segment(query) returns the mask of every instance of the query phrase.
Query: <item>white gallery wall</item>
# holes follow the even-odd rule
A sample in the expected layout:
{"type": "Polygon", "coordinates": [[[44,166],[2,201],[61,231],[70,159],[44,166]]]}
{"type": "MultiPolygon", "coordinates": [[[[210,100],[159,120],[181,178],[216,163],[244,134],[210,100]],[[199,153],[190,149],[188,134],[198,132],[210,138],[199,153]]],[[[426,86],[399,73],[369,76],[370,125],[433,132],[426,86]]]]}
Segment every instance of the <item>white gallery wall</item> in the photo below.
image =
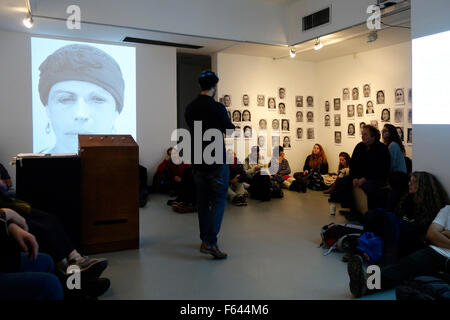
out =
{"type": "MultiPolygon", "coordinates": [[[[137,139],[140,150],[140,163],[148,168],[150,176],[155,171],[156,167],[168,145],[170,145],[170,134],[176,127],[176,49],[168,47],[136,45],[136,69],[137,139]]],[[[5,165],[14,179],[15,175],[15,168],[8,165],[12,158],[19,153],[33,153],[31,74],[31,58],[30,35],[23,33],[0,31],[0,163],[5,165]]]]}
{"type": "MultiPolygon", "coordinates": [[[[236,109],[243,112],[242,99],[243,94],[250,94],[251,128],[258,128],[259,119],[267,119],[269,128],[272,119],[287,118],[278,114],[278,88],[282,87],[286,88],[286,108],[291,127],[290,133],[292,145],[286,152],[293,173],[302,170],[307,155],[311,153],[314,143],[320,143],[324,148],[329,159],[330,171],[336,172],[338,165],[338,154],[343,151],[351,154],[356,144],[360,142],[359,125],[361,121],[368,123],[372,120],[377,120],[380,129],[382,128],[381,109],[391,108],[391,124],[403,127],[405,134],[405,145],[408,157],[412,155],[411,146],[406,143],[407,128],[411,128],[407,121],[407,114],[411,107],[407,95],[405,105],[394,105],[394,88],[404,88],[406,94],[411,85],[411,43],[406,43],[329,60],[318,63],[304,62],[288,59],[275,60],[267,58],[240,55],[218,54],[213,61],[220,78],[218,95],[221,97],[226,94],[230,94],[232,99],[231,112],[236,109]],[[367,83],[371,85],[371,96],[370,100],[374,101],[375,114],[360,118],[356,117],[352,120],[347,119],[347,104],[354,104],[356,114],[356,104],[362,103],[366,112],[366,103],[369,99],[363,97],[362,86],[367,83]],[[350,93],[353,87],[359,87],[359,101],[342,101],[342,88],[350,88],[350,93]],[[330,100],[331,127],[325,128],[324,121],[326,100],[330,100]],[[395,108],[404,109],[404,123],[394,124],[394,112],[395,108]],[[277,111],[268,111],[267,101],[268,96],[277,97],[277,111]],[[377,90],[385,90],[386,101],[383,105],[376,105],[376,94],[377,90]],[[356,133],[354,138],[347,138],[347,124],[355,123],[356,133]],[[257,94],[265,94],[267,103],[262,108],[256,105],[257,94]],[[295,95],[302,95],[304,100],[304,108],[295,108],[295,95]],[[333,98],[341,98],[341,111],[337,112],[333,110],[333,98]],[[337,146],[334,141],[334,131],[342,131],[342,143],[337,146]],[[295,140],[296,127],[302,127],[304,134],[303,140],[295,140]],[[315,128],[315,139],[308,140],[306,135],[306,128],[315,128]],[[314,108],[308,108],[305,100],[308,95],[314,95],[314,108]],[[341,114],[341,127],[335,127],[332,119],[335,114],[341,114]],[[306,112],[312,109],[314,113],[314,124],[307,123],[306,112]],[[304,118],[302,123],[297,123],[295,116],[297,110],[303,110],[304,118]]],[[[286,136],[281,132],[281,137],[286,136]]]]}
{"type": "MultiPolygon", "coordinates": [[[[327,152],[330,163],[330,170],[336,171],[338,163],[338,153],[345,151],[351,156],[354,147],[361,141],[359,127],[361,122],[368,124],[373,120],[377,120],[380,131],[386,122],[381,122],[381,113],[384,108],[390,109],[391,124],[402,127],[404,132],[404,143],[407,155],[412,156],[411,144],[407,144],[407,129],[413,127],[408,121],[408,112],[411,108],[411,104],[408,100],[408,90],[411,86],[411,42],[407,42],[379,49],[324,61],[317,64],[317,74],[320,80],[319,91],[320,97],[319,140],[327,152]],[[350,100],[344,101],[342,94],[343,88],[350,88],[350,99],[352,99],[351,94],[354,87],[359,88],[359,101],[350,100]],[[405,105],[395,105],[394,94],[395,88],[403,88],[405,93],[405,105]],[[385,93],[385,104],[376,104],[376,92],[382,89],[385,93]],[[396,109],[403,110],[403,120],[402,124],[396,124],[394,117],[396,109]],[[347,133],[349,123],[355,124],[356,133],[354,138],[348,138],[347,133]],[[333,98],[341,98],[341,112],[333,111],[333,98]],[[355,117],[351,120],[347,116],[347,105],[355,105],[355,117]],[[370,84],[371,88],[370,98],[363,98],[363,84],[370,84]],[[337,145],[334,140],[334,131],[342,131],[342,145],[337,145]],[[375,114],[366,114],[366,105],[369,100],[373,101],[375,114]],[[364,105],[364,117],[357,117],[356,108],[359,103],[364,105]],[[326,113],[331,115],[331,127],[324,128],[324,119],[326,113]],[[341,127],[334,126],[334,114],[341,114],[341,127]],[[330,100],[330,112],[325,112],[325,100],[330,100]]],[[[321,50],[327,50],[326,46],[321,50]]]]}
{"type": "MultiPolygon", "coordinates": [[[[316,76],[316,67],[315,63],[288,60],[284,59],[276,60],[269,58],[218,53],[213,61],[217,66],[217,70],[220,80],[218,86],[218,97],[228,94],[231,95],[231,113],[235,110],[242,110],[247,109],[242,106],[242,96],[247,93],[250,98],[251,124],[252,128],[257,131],[259,119],[267,119],[269,141],[268,148],[272,149],[270,138],[272,134],[271,125],[273,119],[279,119],[281,124],[281,119],[290,119],[290,133],[280,132],[281,139],[280,144],[281,146],[283,137],[290,136],[292,149],[286,149],[286,155],[289,160],[292,172],[302,170],[305,159],[301,155],[305,154],[312,149],[315,140],[306,140],[306,128],[316,128],[316,123],[306,123],[306,112],[311,110],[315,113],[316,107],[306,108],[306,96],[312,96],[317,100],[318,94],[318,80],[316,76]],[[267,105],[269,97],[275,97],[277,108],[270,112],[267,105]],[[295,95],[303,96],[304,108],[295,108],[295,95]],[[295,135],[297,127],[303,127],[303,140],[297,142],[295,135]],[[256,99],[259,94],[265,95],[265,107],[258,107],[256,99]],[[286,115],[278,114],[278,104],[283,101],[286,106],[286,115]],[[286,89],[286,96],[284,101],[278,98],[278,90],[281,86],[286,89]],[[303,122],[296,123],[296,110],[303,110],[303,122]]],[[[248,124],[241,123],[241,128],[248,124]]],[[[246,148],[246,156],[250,149],[246,148]]]]}

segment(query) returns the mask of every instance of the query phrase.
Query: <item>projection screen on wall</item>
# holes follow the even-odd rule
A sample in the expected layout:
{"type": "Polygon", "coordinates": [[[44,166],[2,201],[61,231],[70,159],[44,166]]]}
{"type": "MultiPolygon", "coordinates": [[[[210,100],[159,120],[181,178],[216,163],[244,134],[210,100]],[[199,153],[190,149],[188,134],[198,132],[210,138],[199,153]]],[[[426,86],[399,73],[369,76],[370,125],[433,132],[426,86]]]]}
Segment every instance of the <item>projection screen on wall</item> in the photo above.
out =
{"type": "Polygon", "coordinates": [[[412,76],[413,90],[412,94],[413,112],[413,124],[450,124],[450,87],[449,83],[450,71],[450,31],[440,33],[415,39],[412,42],[412,76]]]}
{"type": "Polygon", "coordinates": [[[134,47],[79,42],[33,37],[31,41],[32,63],[32,97],[33,119],[33,153],[78,153],[78,134],[130,134],[136,140],[136,60],[134,47]]]}

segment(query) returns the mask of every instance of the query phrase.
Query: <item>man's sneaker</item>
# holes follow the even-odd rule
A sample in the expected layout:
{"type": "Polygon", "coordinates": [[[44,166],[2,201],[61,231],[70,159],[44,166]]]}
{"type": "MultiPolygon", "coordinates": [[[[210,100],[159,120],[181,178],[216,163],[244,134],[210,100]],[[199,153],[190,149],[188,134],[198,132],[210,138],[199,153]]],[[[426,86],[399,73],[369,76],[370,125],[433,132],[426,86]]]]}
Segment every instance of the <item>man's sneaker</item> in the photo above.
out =
{"type": "Polygon", "coordinates": [[[358,255],[353,255],[349,260],[347,265],[347,269],[350,280],[349,284],[351,293],[354,297],[358,298],[364,295],[367,291],[367,277],[363,267],[363,261],[362,257],[358,255]]]}
{"type": "Polygon", "coordinates": [[[108,265],[108,260],[103,258],[90,258],[84,255],[81,259],[75,260],[69,260],[69,267],[73,265],[78,266],[80,270],[83,282],[90,282],[98,279],[103,271],[105,270],[108,265]]]}
{"type": "Polygon", "coordinates": [[[217,245],[213,247],[214,246],[209,246],[205,243],[204,242],[201,244],[200,251],[201,252],[205,254],[210,254],[215,257],[213,258],[219,259],[223,259],[227,258],[227,254],[224,252],[220,251],[217,245]]]}

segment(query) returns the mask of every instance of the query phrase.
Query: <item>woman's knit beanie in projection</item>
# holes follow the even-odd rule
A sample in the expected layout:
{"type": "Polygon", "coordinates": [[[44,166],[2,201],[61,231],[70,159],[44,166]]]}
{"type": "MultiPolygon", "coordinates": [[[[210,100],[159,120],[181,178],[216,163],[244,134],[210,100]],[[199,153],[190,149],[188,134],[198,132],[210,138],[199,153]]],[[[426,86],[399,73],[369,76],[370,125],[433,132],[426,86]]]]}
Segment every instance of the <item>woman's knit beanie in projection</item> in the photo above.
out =
{"type": "Polygon", "coordinates": [[[80,44],[73,44],[62,47],[46,58],[39,68],[40,72],[39,89],[40,98],[44,106],[48,106],[48,99],[49,93],[53,85],[59,82],[75,80],[90,82],[95,84],[107,90],[116,100],[116,108],[119,113],[123,110],[124,90],[124,81],[120,67],[112,57],[103,51],[92,46],[80,44]]]}

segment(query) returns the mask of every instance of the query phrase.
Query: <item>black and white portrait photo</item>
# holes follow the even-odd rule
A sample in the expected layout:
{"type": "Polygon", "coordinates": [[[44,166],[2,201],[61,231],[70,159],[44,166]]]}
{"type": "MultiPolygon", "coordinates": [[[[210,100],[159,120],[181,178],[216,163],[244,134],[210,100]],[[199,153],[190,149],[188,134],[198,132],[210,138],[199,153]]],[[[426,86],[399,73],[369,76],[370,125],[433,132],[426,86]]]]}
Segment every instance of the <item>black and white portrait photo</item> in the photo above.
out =
{"type": "Polygon", "coordinates": [[[342,142],[342,135],[341,131],[335,131],[334,134],[335,140],[335,144],[341,144],[342,142]]]}
{"type": "Polygon", "coordinates": [[[408,112],[408,123],[411,124],[412,124],[412,109],[409,109],[408,112]]]}
{"type": "Polygon", "coordinates": [[[376,120],[371,120],[370,125],[378,129],[379,129],[378,125],[378,121],[376,120]]]}
{"type": "Polygon", "coordinates": [[[381,122],[390,122],[390,109],[386,108],[385,107],[382,111],[381,116],[381,122]]]}
{"type": "Polygon", "coordinates": [[[290,131],[290,127],[289,120],[287,119],[282,119],[282,124],[281,122],[282,127],[282,131],[290,131]]]}
{"type": "Polygon", "coordinates": [[[395,90],[395,104],[398,105],[404,105],[405,103],[405,96],[404,89],[402,88],[398,88],[396,89],[395,90]]]}
{"type": "Polygon", "coordinates": [[[334,126],[338,127],[341,126],[341,115],[339,114],[335,114],[334,117],[334,126]]]}
{"type": "Polygon", "coordinates": [[[259,129],[262,130],[266,130],[267,128],[267,120],[265,119],[260,119],[259,122],[259,129]]]}
{"type": "Polygon", "coordinates": [[[307,107],[314,107],[314,100],[313,96],[308,96],[307,99],[307,107]]]}
{"type": "Polygon", "coordinates": [[[356,109],[357,115],[357,117],[363,117],[364,113],[364,108],[362,104],[358,104],[357,107],[357,111],[356,109]]]}
{"type": "Polygon", "coordinates": [[[329,114],[326,114],[324,118],[324,123],[325,127],[330,127],[331,125],[331,119],[329,114]]]}
{"type": "Polygon", "coordinates": [[[268,100],[268,109],[271,110],[276,110],[276,101],[274,97],[269,97],[268,100]]]}
{"type": "Polygon", "coordinates": [[[280,99],[285,99],[286,91],[286,89],[284,88],[279,88],[278,91],[278,95],[280,99]]]}
{"type": "Polygon", "coordinates": [[[407,142],[408,144],[412,144],[413,142],[412,137],[413,139],[412,132],[412,128],[408,128],[407,131],[407,142]]]}
{"type": "Polygon", "coordinates": [[[314,134],[314,128],[308,128],[307,131],[307,139],[310,140],[315,139],[314,134]]]}
{"type": "Polygon", "coordinates": [[[230,108],[231,106],[231,96],[227,94],[223,96],[223,104],[226,106],[224,107],[230,108]]]}
{"type": "Polygon", "coordinates": [[[295,99],[295,103],[297,108],[302,107],[303,107],[303,96],[296,96],[295,99]]]}
{"type": "Polygon", "coordinates": [[[361,122],[359,126],[360,127],[359,131],[359,135],[362,135],[362,131],[363,127],[367,124],[365,122],[361,122]]]}
{"type": "Polygon", "coordinates": [[[402,127],[398,127],[397,125],[396,129],[399,136],[402,142],[403,140],[404,142],[404,132],[402,127]]]}
{"type": "Polygon", "coordinates": [[[283,148],[291,148],[291,143],[290,136],[284,136],[283,141],[283,148]]]}
{"type": "Polygon", "coordinates": [[[349,123],[348,126],[348,133],[347,131],[348,137],[355,137],[355,133],[356,131],[354,123],[349,123]]]}
{"type": "Polygon", "coordinates": [[[370,84],[365,84],[363,87],[363,94],[365,98],[369,98],[371,94],[371,89],[370,84]]]}
{"type": "Polygon", "coordinates": [[[241,136],[241,127],[239,126],[235,126],[234,135],[235,138],[240,138],[241,136]]]}
{"type": "Polygon", "coordinates": [[[303,129],[301,128],[297,128],[296,133],[296,139],[298,140],[302,140],[303,138],[303,129]]]}
{"type": "Polygon", "coordinates": [[[31,46],[32,113],[33,153],[78,153],[78,134],[131,134],[136,140],[136,48],[94,43],[75,42],[67,40],[31,37],[31,46]]]}
{"type": "Polygon", "coordinates": [[[347,117],[350,118],[354,118],[355,116],[355,106],[353,105],[347,105],[347,117]]]}
{"type": "Polygon", "coordinates": [[[252,127],[250,126],[244,126],[244,137],[247,138],[251,138],[252,136],[252,127]]]}
{"type": "Polygon", "coordinates": [[[314,122],[314,113],[312,111],[308,111],[307,114],[307,122],[311,123],[314,122]]]}
{"type": "Polygon", "coordinates": [[[258,146],[262,149],[266,149],[266,137],[262,135],[260,136],[258,136],[257,142],[258,146]]]}
{"type": "Polygon", "coordinates": [[[377,104],[385,104],[385,94],[383,90],[379,90],[377,93],[377,104]]]}
{"type": "Polygon", "coordinates": [[[352,100],[359,100],[359,88],[356,87],[352,89],[352,100]]]}
{"type": "Polygon", "coordinates": [[[278,135],[272,135],[271,138],[271,142],[272,148],[277,147],[275,146],[280,146],[280,136],[278,135]]]}
{"type": "Polygon", "coordinates": [[[370,99],[367,103],[366,108],[366,114],[374,114],[374,106],[372,101],[370,99]]]}
{"type": "Polygon", "coordinates": [[[273,119],[272,122],[272,130],[278,131],[280,128],[280,124],[278,119],[273,119]]]}
{"type": "Polygon", "coordinates": [[[336,111],[340,111],[341,109],[341,102],[340,98],[335,98],[334,101],[334,110],[336,111]]]}
{"type": "Polygon", "coordinates": [[[234,110],[232,114],[232,122],[241,122],[241,112],[238,110],[234,110]]]}
{"type": "Polygon", "coordinates": [[[260,94],[258,95],[257,96],[257,106],[264,107],[265,105],[265,96],[260,94]]]}
{"type": "Polygon", "coordinates": [[[286,110],[285,103],[279,103],[278,107],[279,113],[280,114],[286,114],[286,110]]]}
{"type": "Polygon", "coordinates": [[[325,101],[325,112],[329,112],[330,110],[330,102],[329,101],[325,101]]]}
{"type": "Polygon", "coordinates": [[[301,111],[297,111],[296,114],[296,122],[303,122],[303,112],[301,111]]]}
{"type": "Polygon", "coordinates": [[[350,100],[350,89],[348,88],[344,88],[343,91],[343,99],[344,101],[349,100],[350,100]]]}
{"type": "Polygon", "coordinates": [[[243,106],[248,107],[250,103],[249,96],[248,94],[244,94],[242,99],[243,105],[243,106]]]}
{"type": "Polygon", "coordinates": [[[399,124],[404,122],[404,110],[401,108],[397,108],[396,107],[395,112],[394,120],[396,124],[399,124]]]}
{"type": "Polygon", "coordinates": [[[251,114],[249,110],[244,110],[242,113],[242,122],[250,122],[251,120],[251,114]]]}

